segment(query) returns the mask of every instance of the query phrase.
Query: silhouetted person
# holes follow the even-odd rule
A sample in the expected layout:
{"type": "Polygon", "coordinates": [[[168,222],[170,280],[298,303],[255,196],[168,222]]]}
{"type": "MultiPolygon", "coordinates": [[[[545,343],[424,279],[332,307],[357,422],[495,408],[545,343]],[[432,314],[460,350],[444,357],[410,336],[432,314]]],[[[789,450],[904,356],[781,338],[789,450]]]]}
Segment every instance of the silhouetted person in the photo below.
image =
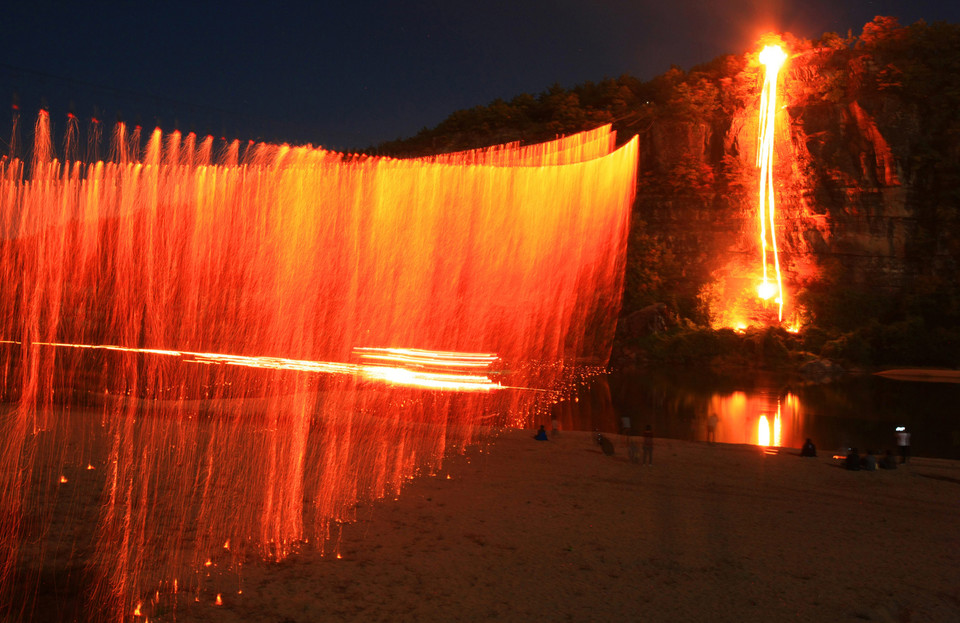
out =
{"type": "Polygon", "coordinates": [[[607,437],[603,435],[599,435],[598,442],[602,450],[605,455],[611,456],[615,454],[615,449],[613,444],[611,440],[607,437]]]}
{"type": "Polygon", "coordinates": [[[807,438],[801,449],[801,456],[806,457],[817,457],[816,448],[814,444],[810,438],[807,438]]]}
{"type": "Polygon", "coordinates": [[[895,435],[901,458],[900,461],[901,464],[908,462],[910,455],[911,436],[909,432],[907,432],[905,427],[897,427],[895,435]]]}
{"type": "Polygon", "coordinates": [[[707,442],[711,444],[715,443],[716,431],[719,419],[716,413],[711,413],[707,420],[707,442]]]}
{"type": "Polygon", "coordinates": [[[847,470],[854,471],[859,471],[861,468],[861,464],[859,454],[857,448],[852,448],[848,454],[845,461],[845,466],[847,470]]]}
{"type": "Polygon", "coordinates": [[[861,466],[863,470],[868,471],[876,471],[877,467],[877,460],[872,450],[868,449],[867,453],[861,460],[861,466]]]}
{"type": "Polygon", "coordinates": [[[540,441],[544,441],[548,440],[547,433],[544,426],[542,424],[533,439],[540,441]]]}
{"type": "Polygon", "coordinates": [[[551,436],[555,438],[556,438],[559,432],[559,422],[557,418],[553,418],[552,421],[552,425],[551,436]]]}
{"type": "Polygon", "coordinates": [[[879,464],[880,469],[896,469],[897,465],[896,458],[891,450],[887,449],[884,456],[880,459],[879,464]]]}
{"type": "Polygon", "coordinates": [[[642,464],[648,464],[652,465],[652,459],[654,440],[654,435],[650,425],[647,425],[642,435],[643,437],[643,445],[642,464]]]}

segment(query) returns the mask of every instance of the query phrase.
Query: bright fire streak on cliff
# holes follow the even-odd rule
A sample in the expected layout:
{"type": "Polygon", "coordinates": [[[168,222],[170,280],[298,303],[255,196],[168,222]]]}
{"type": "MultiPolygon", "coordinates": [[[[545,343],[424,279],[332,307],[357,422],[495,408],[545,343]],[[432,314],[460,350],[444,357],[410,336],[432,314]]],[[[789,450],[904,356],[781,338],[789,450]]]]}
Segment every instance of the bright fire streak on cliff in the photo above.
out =
{"type": "Polygon", "coordinates": [[[760,170],[759,197],[759,214],[763,280],[758,289],[758,294],[761,299],[768,300],[776,296],[775,301],[778,305],[778,319],[782,322],[784,298],[775,229],[775,206],[773,168],[776,106],[776,88],[779,71],[787,57],[784,51],[778,46],[766,46],[759,55],[759,61],[766,69],[760,104],[757,163],[760,170]],[[768,236],[773,260],[774,277],[769,276],[767,254],[768,236]],[[775,284],[770,280],[775,277],[775,284]]]}

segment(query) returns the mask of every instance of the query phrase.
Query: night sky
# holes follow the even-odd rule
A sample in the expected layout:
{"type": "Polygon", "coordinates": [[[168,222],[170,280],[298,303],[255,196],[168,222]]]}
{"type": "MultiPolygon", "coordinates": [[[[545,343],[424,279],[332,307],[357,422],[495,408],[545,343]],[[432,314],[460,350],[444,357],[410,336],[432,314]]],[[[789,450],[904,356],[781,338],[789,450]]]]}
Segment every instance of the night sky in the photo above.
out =
{"type": "MultiPolygon", "coordinates": [[[[31,121],[44,100],[55,124],[61,124],[71,106],[82,120],[89,119],[97,105],[101,117],[112,122],[119,115],[128,122],[234,138],[309,143],[339,150],[359,149],[435,126],[452,112],[527,92],[536,94],[557,83],[565,87],[627,73],[646,81],[675,65],[687,69],[725,53],[741,53],[752,48],[761,34],[772,29],[814,39],[826,31],[858,33],[876,15],[895,15],[906,25],[920,19],[960,23],[960,2],[924,0],[807,0],[794,2],[750,0],[622,0],[396,1],[342,0],[334,2],[195,2],[17,2],[0,12],[0,102],[10,102],[17,92],[23,114],[31,121]]],[[[5,147],[9,131],[0,128],[0,151],[5,147]]]]}

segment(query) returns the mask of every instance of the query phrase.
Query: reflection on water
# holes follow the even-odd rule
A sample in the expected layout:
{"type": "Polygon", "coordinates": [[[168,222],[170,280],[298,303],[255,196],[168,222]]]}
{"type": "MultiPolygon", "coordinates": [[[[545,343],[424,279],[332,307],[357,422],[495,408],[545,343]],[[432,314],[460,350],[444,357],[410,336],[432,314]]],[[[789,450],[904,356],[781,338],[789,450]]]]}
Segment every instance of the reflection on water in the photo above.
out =
{"type": "Polygon", "coordinates": [[[620,432],[622,417],[629,417],[634,431],[651,424],[656,436],[706,442],[710,415],[717,415],[715,438],[718,443],[763,445],[799,448],[809,436],[822,452],[851,447],[876,450],[895,449],[894,428],[905,425],[912,434],[912,451],[919,456],[960,459],[960,420],[957,416],[957,406],[960,402],[960,384],[897,381],[868,375],[824,385],[809,384],[792,377],[771,373],[738,373],[720,375],[708,370],[664,368],[612,373],[581,385],[575,397],[554,407],[563,429],[620,432]]]}

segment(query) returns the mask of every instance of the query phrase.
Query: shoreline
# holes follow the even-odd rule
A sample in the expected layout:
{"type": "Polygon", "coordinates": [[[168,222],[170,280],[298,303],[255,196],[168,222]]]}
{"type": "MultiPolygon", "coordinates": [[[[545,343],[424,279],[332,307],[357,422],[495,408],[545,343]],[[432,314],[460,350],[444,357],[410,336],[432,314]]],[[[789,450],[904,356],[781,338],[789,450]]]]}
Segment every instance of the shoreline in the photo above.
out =
{"type": "Polygon", "coordinates": [[[616,454],[606,457],[588,432],[564,432],[549,442],[535,442],[529,430],[508,430],[483,445],[446,459],[437,476],[412,479],[396,499],[359,504],[354,522],[343,524],[324,554],[306,551],[277,564],[250,560],[240,575],[222,574],[200,592],[150,620],[212,621],[435,620],[685,620],[796,620],[951,621],[960,615],[960,556],[955,520],[960,513],[960,460],[916,459],[894,471],[848,472],[822,450],[816,459],[800,458],[794,449],[766,455],[759,447],[657,439],[652,467],[629,462],[622,437],[612,435],[616,454]]]}

